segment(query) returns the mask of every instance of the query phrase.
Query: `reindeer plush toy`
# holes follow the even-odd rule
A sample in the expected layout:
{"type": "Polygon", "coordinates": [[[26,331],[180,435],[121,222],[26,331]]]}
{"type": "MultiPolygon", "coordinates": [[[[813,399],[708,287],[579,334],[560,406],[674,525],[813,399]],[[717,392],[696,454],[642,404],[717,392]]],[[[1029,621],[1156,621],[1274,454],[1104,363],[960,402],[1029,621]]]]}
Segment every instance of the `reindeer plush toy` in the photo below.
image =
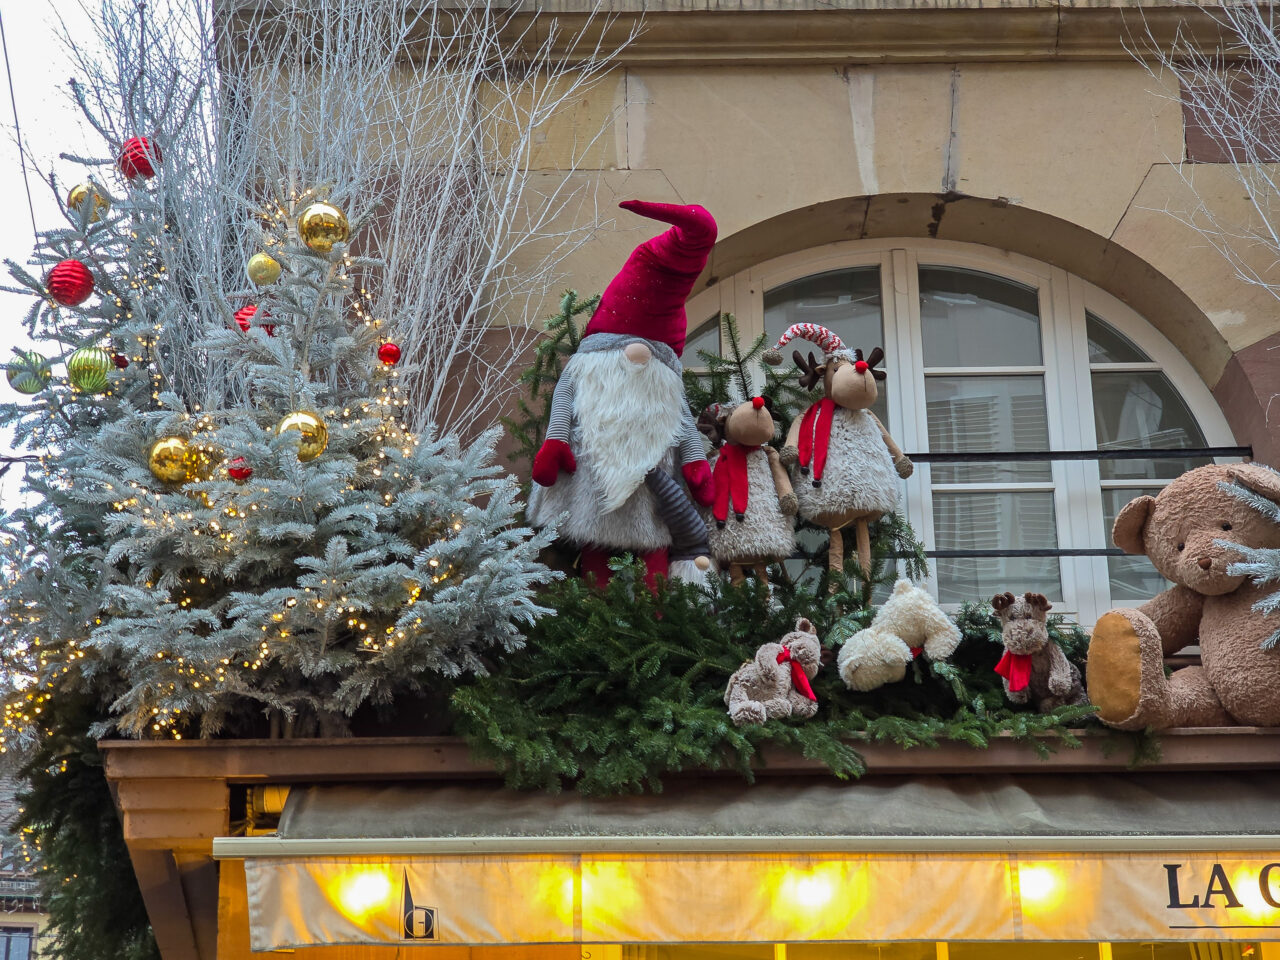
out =
{"type": "Polygon", "coordinates": [[[709,533],[710,549],[717,563],[729,565],[732,583],[740,583],[744,578],[743,567],[751,567],[762,582],[767,579],[767,564],[786,559],[795,549],[794,522],[798,502],[778,453],[769,443],[776,430],[769,399],[758,396],[735,406],[713,403],[699,417],[698,428],[719,452],[712,472],[715,491],[709,533]]]}
{"type": "Polygon", "coordinates": [[[780,348],[797,336],[823,347],[824,355],[821,363],[794,350],[792,359],[803,372],[799,382],[807,389],[822,383],[825,396],[792,423],[782,454],[783,462],[793,466],[798,474],[795,484],[800,517],[829,529],[829,570],[843,571],[843,528],[854,524],[858,559],[864,572],[870,569],[871,555],[868,523],[897,508],[899,479],[911,476],[914,467],[870,409],[878,397],[877,380],[883,380],[886,374],[873,368],[884,356],[879,346],[864,360],[860,351],[847,348],[836,334],[824,327],[806,323],[791,326],[763,359],[775,365],[781,362],[780,348]]]}
{"type": "Polygon", "coordinates": [[[1042,594],[1027,593],[1019,599],[1008,592],[992,597],[991,602],[1001,621],[1005,653],[995,669],[1003,677],[1006,694],[1011,702],[1021,704],[1031,702],[1043,713],[1068,704],[1083,704],[1087,702],[1078,668],[1068,661],[1061,648],[1050,639],[1047,628],[1046,613],[1052,606],[1042,594]]]}

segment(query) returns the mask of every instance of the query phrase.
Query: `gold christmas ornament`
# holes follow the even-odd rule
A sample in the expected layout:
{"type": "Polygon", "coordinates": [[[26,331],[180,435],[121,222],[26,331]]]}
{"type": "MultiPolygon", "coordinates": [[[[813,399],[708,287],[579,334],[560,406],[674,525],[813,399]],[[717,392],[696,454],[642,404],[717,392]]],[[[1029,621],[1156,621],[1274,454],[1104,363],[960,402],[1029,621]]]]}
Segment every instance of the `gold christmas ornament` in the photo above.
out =
{"type": "Polygon", "coordinates": [[[298,228],[300,237],[309,248],[319,253],[329,253],[335,243],[345,242],[349,235],[349,224],[343,212],[333,205],[321,202],[311,204],[303,210],[298,219],[298,228]]]}
{"type": "Polygon", "coordinates": [[[108,381],[108,373],[115,365],[110,353],[100,347],[82,347],[73,352],[67,361],[66,366],[68,379],[72,386],[86,393],[97,393],[106,389],[108,381]]]}
{"type": "Polygon", "coordinates": [[[148,463],[150,470],[157,479],[166,484],[182,484],[197,478],[196,459],[188,441],[181,436],[161,437],[153,443],[149,450],[148,463]]]}
{"type": "Polygon", "coordinates": [[[319,415],[310,411],[296,411],[285,416],[276,427],[277,435],[283,435],[288,431],[297,431],[300,435],[298,457],[300,461],[307,462],[314,460],[322,454],[327,446],[328,436],[327,426],[319,415]]]}
{"type": "Polygon", "coordinates": [[[6,365],[6,378],[11,387],[18,392],[29,395],[39,393],[49,383],[51,376],[48,360],[36,351],[21,351],[6,365]]]}
{"type": "Polygon", "coordinates": [[[76,185],[68,194],[67,205],[71,211],[81,212],[85,203],[92,197],[94,208],[89,218],[89,222],[96,222],[102,213],[106,212],[110,206],[108,198],[98,191],[94,184],[87,182],[76,185]]]}
{"type": "Polygon", "coordinates": [[[257,286],[268,286],[275,283],[281,275],[281,265],[273,257],[266,253],[261,252],[253,255],[249,260],[246,269],[249,279],[257,286]]]}

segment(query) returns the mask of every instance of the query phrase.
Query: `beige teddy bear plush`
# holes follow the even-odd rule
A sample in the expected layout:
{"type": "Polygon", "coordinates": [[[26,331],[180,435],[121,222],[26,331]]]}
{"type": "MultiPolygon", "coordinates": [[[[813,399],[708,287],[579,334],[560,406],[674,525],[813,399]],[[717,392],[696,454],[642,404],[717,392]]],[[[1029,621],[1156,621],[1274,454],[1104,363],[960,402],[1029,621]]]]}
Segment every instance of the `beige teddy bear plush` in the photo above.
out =
{"type": "Polygon", "coordinates": [[[761,724],[770,719],[794,716],[802,718],[812,717],[817,712],[817,702],[810,683],[821,667],[821,646],[814,628],[808,619],[800,618],[794,631],[785,635],[779,643],[764,644],[758,650],[753,660],[743,664],[730,678],[724,698],[734,725],[761,724]]]}
{"type": "Polygon", "coordinates": [[[1027,593],[1021,598],[1008,592],[992,597],[991,604],[1002,622],[1002,636],[1005,653],[994,671],[1002,676],[1006,695],[1011,702],[1019,704],[1032,703],[1044,714],[1064,705],[1087,703],[1078,668],[1068,660],[1060,647],[1048,636],[1047,613],[1053,606],[1041,593],[1027,593]]]}
{"type": "Polygon", "coordinates": [[[1093,630],[1086,669],[1087,690],[1101,720],[1119,729],[1167,728],[1179,726],[1280,725],[1280,648],[1263,648],[1275,629],[1274,619],[1253,608],[1269,591],[1232,567],[1244,557],[1232,544],[1248,548],[1280,548],[1280,525],[1246,501],[1251,497],[1280,503],[1280,474],[1259,464],[1203,466],[1180,476],[1154,496],[1140,496],[1121,509],[1113,528],[1113,539],[1125,552],[1149,557],[1158,571],[1175,585],[1136,609],[1114,609],[1101,617],[1093,630]],[[1203,666],[1186,667],[1166,676],[1162,658],[1198,641],[1203,666]]]}
{"type": "Polygon", "coordinates": [[[927,592],[902,578],[895,585],[891,597],[879,610],[869,627],[854,634],[842,645],[837,660],[840,676],[850,689],[864,692],[904,679],[908,665],[923,652],[930,660],[945,660],[951,656],[962,638],[958,627],[927,592]]]}

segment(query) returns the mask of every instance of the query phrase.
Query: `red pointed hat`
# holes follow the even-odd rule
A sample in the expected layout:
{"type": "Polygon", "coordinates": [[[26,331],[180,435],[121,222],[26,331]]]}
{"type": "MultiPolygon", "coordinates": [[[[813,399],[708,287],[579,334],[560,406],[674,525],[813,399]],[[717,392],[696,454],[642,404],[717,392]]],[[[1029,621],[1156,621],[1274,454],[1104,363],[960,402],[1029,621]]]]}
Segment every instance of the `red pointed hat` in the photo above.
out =
{"type": "Polygon", "coordinates": [[[598,333],[629,334],[667,343],[680,357],[687,337],[685,301],[704,267],[717,236],[716,221],[705,208],[697,205],[681,205],[630,200],[618,204],[621,208],[672,225],[666,232],[637,246],[622,269],[609,284],[583,335],[598,333]]]}

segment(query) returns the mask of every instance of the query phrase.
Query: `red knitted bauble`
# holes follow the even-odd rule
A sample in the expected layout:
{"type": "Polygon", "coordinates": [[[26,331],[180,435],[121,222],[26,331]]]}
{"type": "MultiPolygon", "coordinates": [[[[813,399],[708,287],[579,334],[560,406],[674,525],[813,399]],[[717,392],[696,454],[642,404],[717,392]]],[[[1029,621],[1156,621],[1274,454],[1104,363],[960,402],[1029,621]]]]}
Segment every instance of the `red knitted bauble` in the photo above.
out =
{"type": "MultiPolygon", "coordinates": [[[[249,304],[234,313],[234,319],[242,331],[248,332],[251,326],[250,322],[257,312],[257,305],[249,304]]],[[[268,336],[274,336],[275,325],[262,323],[261,326],[268,336]]],[[[265,310],[261,317],[265,320],[271,316],[265,310]]]]}
{"type": "Polygon", "coordinates": [[[383,363],[389,366],[396,364],[399,360],[401,356],[401,350],[398,345],[392,342],[386,342],[381,345],[377,352],[378,359],[383,363]]]}
{"type": "Polygon", "coordinates": [[[134,137],[124,141],[117,162],[118,168],[127,179],[150,178],[155,175],[155,165],[161,162],[162,157],[159,146],[146,137],[134,137]]]}
{"type": "Polygon", "coordinates": [[[75,259],[67,259],[54,266],[47,277],[46,284],[50,296],[60,305],[69,307],[81,304],[93,293],[94,281],[89,269],[80,261],[75,259]]]}

